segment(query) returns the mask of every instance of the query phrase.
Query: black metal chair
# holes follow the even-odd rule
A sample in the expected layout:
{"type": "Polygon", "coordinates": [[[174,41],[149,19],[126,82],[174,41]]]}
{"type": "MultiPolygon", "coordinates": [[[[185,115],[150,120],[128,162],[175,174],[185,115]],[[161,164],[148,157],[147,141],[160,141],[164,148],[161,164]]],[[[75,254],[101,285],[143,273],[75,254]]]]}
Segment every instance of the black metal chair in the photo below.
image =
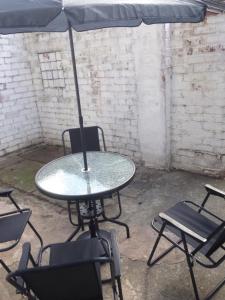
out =
{"type": "MultiPolygon", "coordinates": [[[[8,251],[17,246],[21,238],[27,224],[28,224],[40,242],[41,246],[44,244],[41,237],[35,228],[29,220],[31,214],[31,210],[26,208],[25,209],[21,209],[12,196],[13,189],[7,189],[5,190],[0,190],[0,197],[7,198],[11,201],[14,206],[15,206],[16,210],[5,213],[0,214],[0,242],[2,246],[0,249],[0,252],[8,251]]],[[[10,268],[7,265],[1,258],[0,263],[7,272],[11,272],[10,268]]],[[[35,264],[35,260],[32,256],[31,258],[35,264]]]]}
{"type": "Polygon", "coordinates": [[[95,238],[63,243],[48,245],[42,249],[38,266],[28,266],[30,253],[30,243],[25,243],[23,247],[23,251],[19,265],[18,270],[8,275],[7,280],[21,293],[29,299],[50,300],[91,300],[103,300],[102,283],[106,283],[111,282],[113,294],[113,299],[118,299],[123,300],[122,287],[121,288],[120,274],[119,255],[117,245],[113,233],[109,242],[106,240],[95,238]],[[101,271],[101,263],[108,263],[110,267],[110,278],[102,280],[101,271]],[[42,256],[48,248],[49,252],[49,262],[46,264],[41,264],[42,256]],[[100,250],[102,246],[105,250],[105,256],[100,256],[100,250]]]}
{"type": "MultiPolygon", "coordinates": [[[[225,239],[225,221],[205,208],[205,204],[211,195],[225,199],[225,192],[224,192],[208,184],[205,186],[207,194],[200,206],[190,201],[185,201],[177,203],[176,205],[164,212],[159,214],[159,217],[155,218],[152,223],[153,228],[159,233],[154,246],[149,257],[147,264],[151,267],[174,249],[177,248],[185,253],[194,291],[195,297],[198,300],[200,299],[193,269],[194,262],[198,263],[202,266],[208,268],[217,268],[225,259],[224,245],[225,239]],[[153,260],[153,256],[162,236],[172,243],[172,246],[170,247],[160,255],[153,260]],[[173,233],[174,238],[167,234],[167,231],[173,233]]],[[[225,283],[225,279],[223,279],[206,297],[205,299],[211,299],[225,283]]]]}
{"type": "MultiPolygon", "coordinates": [[[[92,126],[90,127],[84,127],[84,137],[87,151],[107,151],[103,129],[98,126],[92,126]]],[[[82,227],[80,228],[84,229],[85,219],[89,219],[90,212],[90,208],[87,202],[71,201],[67,201],[68,205],[68,211],[69,219],[72,225],[82,227]],[[77,223],[73,220],[72,215],[72,206],[76,208],[77,216],[77,223]]],[[[122,211],[120,196],[118,190],[115,194],[117,198],[118,208],[118,213],[112,217],[108,217],[105,210],[104,205],[104,200],[102,199],[95,201],[95,210],[97,217],[103,217],[100,219],[98,218],[98,222],[102,222],[107,221],[123,226],[126,228],[127,237],[129,238],[130,234],[128,225],[122,222],[117,220],[121,215],[122,211]]],[[[66,144],[66,134],[70,145],[70,153],[75,153],[82,152],[81,141],[80,128],[71,128],[63,131],[62,136],[62,140],[64,152],[64,156],[68,154],[66,144]]],[[[114,195],[109,195],[109,197],[113,197],[114,195]]]]}

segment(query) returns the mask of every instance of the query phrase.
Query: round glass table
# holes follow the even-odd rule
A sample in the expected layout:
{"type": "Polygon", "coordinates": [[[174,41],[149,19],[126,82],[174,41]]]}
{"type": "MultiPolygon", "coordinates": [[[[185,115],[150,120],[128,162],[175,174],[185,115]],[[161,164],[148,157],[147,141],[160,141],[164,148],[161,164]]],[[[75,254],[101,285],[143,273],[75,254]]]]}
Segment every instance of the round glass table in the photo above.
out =
{"type": "MultiPolygon", "coordinates": [[[[87,152],[88,170],[84,172],[83,165],[83,157],[82,153],[78,153],[65,156],[52,161],[41,168],[37,173],[35,177],[35,182],[38,189],[44,194],[50,197],[62,200],[93,201],[111,194],[115,191],[117,191],[128,185],[135,175],[135,165],[133,161],[125,156],[116,153],[108,152],[93,151],[87,152]]],[[[94,217],[90,221],[91,236],[96,236],[96,229],[94,217]]],[[[69,239],[77,233],[73,234],[69,239]]]]}

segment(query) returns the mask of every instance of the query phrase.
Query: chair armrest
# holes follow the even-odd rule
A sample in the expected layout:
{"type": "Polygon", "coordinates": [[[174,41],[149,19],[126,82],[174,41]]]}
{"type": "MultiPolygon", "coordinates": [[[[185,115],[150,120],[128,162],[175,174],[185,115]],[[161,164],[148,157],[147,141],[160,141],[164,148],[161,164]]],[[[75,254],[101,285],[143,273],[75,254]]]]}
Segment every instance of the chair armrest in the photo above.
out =
{"type": "Polygon", "coordinates": [[[9,197],[9,196],[13,191],[13,189],[11,188],[7,188],[9,189],[0,190],[0,197],[9,197]]]}
{"type": "Polygon", "coordinates": [[[25,242],[27,243],[24,243],[22,249],[22,253],[18,267],[18,271],[26,269],[28,265],[30,255],[31,247],[30,243],[29,242],[25,242]]]}
{"type": "MultiPolygon", "coordinates": [[[[22,253],[18,267],[17,271],[10,273],[7,275],[6,280],[11,284],[17,289],[17,293],[21,293],[22,294],[27,295],[27,291],[25,287],[24,286],[24,281],[20,275],[21,271],[26,270],[28,265],[29,259],[31,246],[30,243],[26,242],[25,244],[24,242],[22,249],[22,253]]],[[[29,299],[33,299],[32,298],[29,298],[29,299]]],[[[33,298],[34,299],[36,299],[37,298],[33,298]]]]}
{"type": "MultiPolygon", "coordinates": [[[[18,267],[17,271],[19,272],[23,270],[27,269],[28,264],[30,255],[30,252],[31,246],[29,242],[27,242],[23,244],[22,253],[18,267]]],[[[22,287],[24,287],[24,282],[22,278],[20,277],[18,277],[17,280],[17,284],[22,287]]],[[[19,291],[19,289],[16,290],[19,291]]]]}
{"type": "Polygon", "coordinates": [[[220,197],[225,198],[225,192],[212,186],[208,184],[207,185],[206,183],[205,188],[207,191],[209,193],[216,196],[220,197]]]}
{"type": "Polygon", "coordinates": [[[112,255],[114,260],[115,272],[115,277],[120,277],[121,275],[120,257],[120,255],[118,245],[117,243],[115,231],[111,231],[111,239],[112,255]]]}
{"type": "Polygon", "coordinates": [[[177,228],[189,235],[198,240],[202,242],[206,242],[207,240],[207,239],[198,234],[179,222],[175,220],[171,217],[164,213],[159,213],[159,217],[168,222],[177,228]]]}

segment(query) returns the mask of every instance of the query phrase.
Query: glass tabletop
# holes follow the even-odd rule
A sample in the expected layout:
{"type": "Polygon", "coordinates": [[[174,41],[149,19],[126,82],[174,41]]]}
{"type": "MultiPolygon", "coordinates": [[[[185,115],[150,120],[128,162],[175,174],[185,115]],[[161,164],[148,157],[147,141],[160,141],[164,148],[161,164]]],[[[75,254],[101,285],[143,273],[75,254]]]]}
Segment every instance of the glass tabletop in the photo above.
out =
{"type": "Polygon", "coordinates": [[[48,196],[64,200],[96,198],[120,189],[128,184],[134,176],[135,172],[135,165],[132,160],[120,154],[108,152],[101,152],[87,152],[88,171],[83,171],[83,157],[82,153],[73,154],[64,156],[49,163],[42,167],[37,173],[35,179],[36,186],[40,191],[48,196]]]}

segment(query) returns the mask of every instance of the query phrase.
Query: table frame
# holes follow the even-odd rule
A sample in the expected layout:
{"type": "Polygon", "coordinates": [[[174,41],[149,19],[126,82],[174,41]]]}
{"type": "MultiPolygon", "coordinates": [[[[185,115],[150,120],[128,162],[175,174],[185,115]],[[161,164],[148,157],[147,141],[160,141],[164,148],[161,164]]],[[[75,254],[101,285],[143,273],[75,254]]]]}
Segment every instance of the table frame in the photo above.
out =
{"type": "MultiPolygon", "coordinates": [[[[54,160],[43,166],[37,173],[35,177],[35,183],[38,190],[42,193],[47,196],[55,199],[67,201],[69,200],[82,202],[84,201],[88,201],[93,210],[94,213],[95,211],[95,200],[100,200],[106,197],[111,195],[115,192],[119,191],[128,185],[133,179],[135,175],[136,170],[135,165],[131,159],[131,161],[133,164],[133,173],[131,177],[125,182],[119,186],[109,190],[97,193],[86,195],[63,195],[55,194],[51,192],[47,191],[40,187],[40,186],[37,182],[37,178],[40,172],[49,165],[54,163],[58,160],[62,159],[64,157],[60,157],[60,158],[54,160]]],[[[94,215],[90,218],[89,227],[89,235],[92,237],[97,237],[100,231],[98,225],[98,221],[97,217],[95,213],[92,214],[94,215]]],[[[68,238],[67,241],[71,241],[81,228],[81,225],[78,225],[78,226],[74,231],[68,238]]],[[[126,224],[121,222],[117,220],[112,222],[126,227],[127,236],[128,238],[130,237],[129,228],[126,224]]],[[[101,230],[101,235],[108,236],[107,232],[105,232],[101,230]]],[[[87,235],[85,232],[84,234],[82,234],[86,239],[87,235]]],[[[118,154],[119,155],[126,158],[127,159],[125,156],[118,154]]],[[[70,154],[74,156],[78,154],[70,154]]],[[[79,214],[78,217],[79,219],[79,214]]]]}

